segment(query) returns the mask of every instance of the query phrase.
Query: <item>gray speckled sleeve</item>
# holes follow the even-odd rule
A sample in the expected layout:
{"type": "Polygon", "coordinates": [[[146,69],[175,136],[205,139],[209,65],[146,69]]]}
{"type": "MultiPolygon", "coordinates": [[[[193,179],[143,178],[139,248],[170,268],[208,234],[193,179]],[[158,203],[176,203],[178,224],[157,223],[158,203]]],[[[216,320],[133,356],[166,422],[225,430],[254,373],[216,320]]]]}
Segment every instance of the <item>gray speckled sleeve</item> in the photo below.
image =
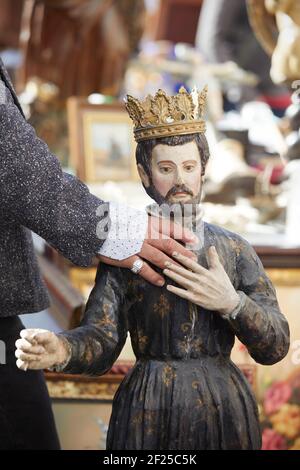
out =
{"type": "MultiPolygon", "coordinates": [[[[91,194],[86,186],[75,177],[63,172],[58,160],[49,150],[46,144],[37,137],[33,128],[27,123],[17,106],[9,96],[9,89],[7,99],[0,102],[0,193],[1,203],[0,210],[6,217],[10,217],[38,234],[73,262],[80,265],[90,265],[93,256],[99,251],[105,238],[101,240],[97,236],[96,231],[97,225],[101,219],[96,213],[97,209],[103,202],[91,194]]],[[[108,222],[108,209],[102,218],[108,222]]]]}
{"type": "Polygon", "coordinates": [[[287,320],[281,312],[278,303],[275,290],[270,280],[267,276],[260,260],[251,246],[244,240],[237,253],[237,270],[240,280],[238,290],[242,295],[242,299],[239,312],[235,315],[235,319],[229,319],[230,323],[236,335],[247,348],[250,354],[256,362],[267,365],[273,364],[284,358],[288,351],[289,347],[289,328],[287,320]]]}

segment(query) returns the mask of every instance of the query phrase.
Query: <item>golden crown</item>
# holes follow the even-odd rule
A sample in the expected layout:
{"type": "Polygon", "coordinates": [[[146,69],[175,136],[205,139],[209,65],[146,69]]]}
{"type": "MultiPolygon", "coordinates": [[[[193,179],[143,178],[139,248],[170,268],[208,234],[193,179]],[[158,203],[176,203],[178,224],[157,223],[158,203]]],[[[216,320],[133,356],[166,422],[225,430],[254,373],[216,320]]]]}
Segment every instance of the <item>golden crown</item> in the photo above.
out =
{"type": "Polygon", "coordinates": [[[134,123],[134,135],[137,142],[151,138],[155,138],[196,133],[204,133],[206,129],[205,122],[203,118],[206,103],[207,93],[207,86],[205,86],[201,92],[194,88],[190,94],[184,87],[180,88],[179,93],[173,96],[169,96],[160,88],[154,96],[148,95],[143,102],[128,94],[125,104],[127,110],[130,117],[134,123]]]}

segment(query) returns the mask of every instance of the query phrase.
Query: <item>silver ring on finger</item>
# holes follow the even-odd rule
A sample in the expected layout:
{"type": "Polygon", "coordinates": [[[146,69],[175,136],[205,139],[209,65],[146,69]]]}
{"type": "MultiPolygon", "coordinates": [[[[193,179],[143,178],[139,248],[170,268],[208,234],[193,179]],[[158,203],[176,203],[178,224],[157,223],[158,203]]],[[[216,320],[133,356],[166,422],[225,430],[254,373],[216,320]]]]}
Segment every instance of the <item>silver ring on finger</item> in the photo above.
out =
{"type": "Polygon", "coordinates": [[[131,270],[133,273],[138,274],[141,270],[144,264],[144,263],[140,258],[136,260],[135,260],[132,266],[131,270]]]}

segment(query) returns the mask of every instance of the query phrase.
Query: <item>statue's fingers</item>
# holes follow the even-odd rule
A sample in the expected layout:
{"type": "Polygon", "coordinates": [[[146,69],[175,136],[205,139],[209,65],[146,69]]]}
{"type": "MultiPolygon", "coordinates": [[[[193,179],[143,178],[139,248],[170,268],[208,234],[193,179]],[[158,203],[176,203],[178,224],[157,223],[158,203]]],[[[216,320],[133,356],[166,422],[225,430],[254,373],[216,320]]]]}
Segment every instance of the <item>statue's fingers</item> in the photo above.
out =
{"type": "Polygon", "coordinates": [[[24,338],[19,338],[15,343],[16,348],[18,348],[23,349],[32,347],[32,344],[24,338]]]}
{"type": "Polygon", "coordinates": [[[166,262],[165,265],[165,266],[168,270],[173,271],[178,274],[181,275],[187,279],[192,281],[196,281],[196,283],[199,279],[199,274],[197,274],[183,267],[178,266],[173,263],[166,262]]]}
{"type": "Polygon", "coordinates": [[[21,350],[24,352],[25,352],[33,354],[42,354],[45,352],[45,348],[43,346],[39,345],[33,345],[26,340],[27,339],[21,338],[23,339],[18,339],[15,344],[17,349],[21,350]]]}
{"type": "Polygon", "coordinates": [[[167,290],[184,299],[189,301],[193,303],[196,303],[196,299],[198,305],[202,305],[199,303],[199,298],[197,293],[197,300],[196,298],[195,294],[187,290],[179,288],[170,284],[166,286],[167,290]]]}
{"type": "Polygon", "coordinates": [[[165,269],[163,271],[164,274],[173,280],[181,286],[188,290],[192,290],[194,286],[192,281],[191,281],[185,277],[172,271],[173,270],[165,269]]]}
{"type": "Polygon", "coordinates": [[[208,261],[210,269],[213,268],[223,267],[222,266],[222,265],[217,251],[215,246],[210,246],[208,250],[208,261]]]}
{"type": "Polygon", "coordinates": [[[20,334],[21,338],[25,339],[31,343],[33,345],[45,345],[53,341],[53,333],[49,331],[44,329],[40,329],[36,328],[37,329],[30,329],[22,330],[20,334]]]}
{"type": "Polygon", "coordinates": [[[20,336],[25,338],[28,339],[33,338],[36,334],[48,332],[48,330],[39,328],[29,328],[21,330],[20,335],[20,336]]]}
{"type": "Polygon", "coordinates": [[[15,352],[15,357],[18,359],[22,359],[21,356],[26,353],[22,353],[24,352],[20,349],[16,349],[15,352]]]}
{"type": "Polygon", "coordinates": [[[45,369],[45,365],[39,361],[35,360],[28,362],[27,364],[27,368],[31,370],[38,370],[45,369]]]}
{"type": "Polygon", "coordinates": [[[25,371],[27,370],[28,366],[28,364],[20,359],[19,358],[16,362],[17,367],[22,370],[25,371]]]}
{"type": "Polygon", "coordinates": [[[177,261],[195,273],[197,273],[207,275],[208,271],[208,270],[199,264],[198,262],[191,259],[175,251],[172,255],[176,260],[177,261]]]}
{"type": "Polygon", "coordinates": [[[45,348],[43,346],[39,345],[35,346],[31,346],[31,348],[29,350],[23,349],[23,351],[28,353],[37,355],[41,355],[45,353],[45,348]]]}
{"type": "Polygon", "coordinates": [[[191,293],[184,289],[179,288],[170,284],[166,286],[167,290],[177,295],[182,298],[187,300],[191,300],[192,295],[191,294],[191,293]]]}
{"type": "Polygon", "coordinates": [[[28,362],[37,361],[40,359],[40,355],[27,353],[22,351],[21,349],[17,349],[15,352],[15,354],[16,358],[20,359],[23,361],[28,362]]]}
{"type": "Polygon", "coordinates": [[[39,343],[40,347],[41,345],[46,346],[49,344],[52,344],[56,335],[52,332],[47,330],[42,331],[44,332],[39,332],[34,335],[34,339],[38,345],[39,343]]]}
{"type": "Polygon", "coordinates": [[[36,340],[34,338],[34,331],[35,333],[36,329],[23,329],[25,330],[21,330],[20,335],[21,338],[24,339],[25,339],[32,344],[36,344],[36,340]]]}
{"type": "Polygon", "coordinates": [[[33,361],[29,362],[18,359],[16,362],[18,368],[24,371],[27,371],[28,369],[33,370],[37,370],[42,369],[41,365],[39,361],[33,361]]]}

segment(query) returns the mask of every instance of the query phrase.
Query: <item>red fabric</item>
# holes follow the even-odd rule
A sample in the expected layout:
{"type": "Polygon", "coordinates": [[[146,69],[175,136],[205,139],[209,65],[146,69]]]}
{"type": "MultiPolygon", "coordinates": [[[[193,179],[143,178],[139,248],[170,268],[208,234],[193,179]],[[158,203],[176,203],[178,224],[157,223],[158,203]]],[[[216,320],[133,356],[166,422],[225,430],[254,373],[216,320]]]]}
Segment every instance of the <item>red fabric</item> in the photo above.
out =
{"type": "Polygon", "coordinates": [[[259,101],[260,100],[266,103],[272,108],[282,109],[286,109],[292,102],[291,100],[291,96],[289,94],[285,94],[283,95],[274,96],[270,95],[263,95],[259,97],[259,101]]]}
{"type": "MultiPolygon", "coordinates": [[[[277,165],[273,168],[270,180],[271,185],[272,184],[277,184],[280,182],[282,174],[284,169],[284,165],[277,165]]],[[[257,168],[260,171],[264,171],[265,168],[264,165],[258,164],[253,167],[257,168]]]]}

